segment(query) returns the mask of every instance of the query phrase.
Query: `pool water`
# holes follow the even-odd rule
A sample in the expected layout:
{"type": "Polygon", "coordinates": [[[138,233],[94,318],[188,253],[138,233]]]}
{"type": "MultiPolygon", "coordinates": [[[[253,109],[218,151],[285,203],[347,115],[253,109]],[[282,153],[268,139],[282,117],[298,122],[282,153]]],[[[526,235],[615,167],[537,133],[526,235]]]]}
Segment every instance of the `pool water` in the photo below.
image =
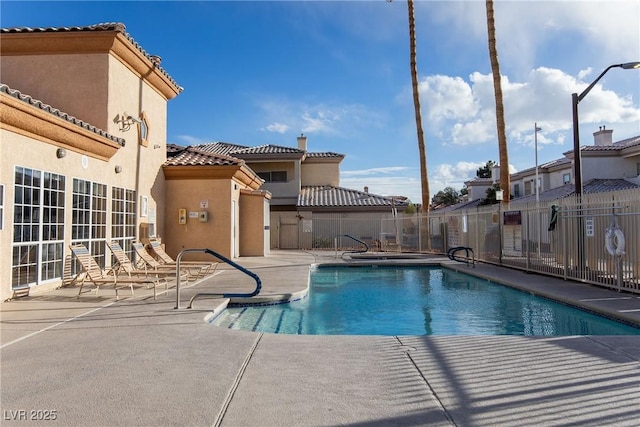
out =
{"type": "Polygon", "coordinates": [[[211,322],[216,326],[269,333],[325,335],[515,335],[542,336],[583,335],[640,335],[640,329],[595,315],[588,312],[449,269],[437,267],[319,267],[312,271],[309,297],[289,303],[265,306],[229,307],[211,322]]]}

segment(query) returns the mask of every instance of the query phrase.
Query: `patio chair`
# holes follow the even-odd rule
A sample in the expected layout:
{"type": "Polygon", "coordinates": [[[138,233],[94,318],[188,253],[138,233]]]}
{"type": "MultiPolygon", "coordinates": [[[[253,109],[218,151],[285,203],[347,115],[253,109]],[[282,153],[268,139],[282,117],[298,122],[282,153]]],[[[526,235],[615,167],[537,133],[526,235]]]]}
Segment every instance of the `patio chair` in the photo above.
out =
{"type": "MultiPolygon", "coordinates": [[[[181,261],[181,267],[188,267],[186,268],[197,267],[201,269],[198,274],[198,278],[213,274],[217,268],[218,262],[209,262],[211,263],[196,261],[181,261]]],[[[176,261],[166,253],[158,240],[154,239],[150,239],[150,243],[151,249],[155,255],[158,262],[165,265],[176,265],[176,261]]]]}
{"type": "MultiPolygon", "coordinates": [[[[165,278],[169,276],[176,276],[176,267],[162,265],[152,269],[147,268],[144,262],[144,268],[137,268],[129,258],[124,250],[118,242],[113,240],[107,244],[107,245],[112,253],[116,257],[117,263],[114,269],[117,273],[125,273],[129,275],[154,275],[157,277],[161,277],[165,278]]],[[[183,270],[181,278],[185,280],[188,280],[187,272],[183,270]]]]}
{"type": "MultiPolygon", "coordinates": [[[[82,277],[77,298],[81,295],[85,282],[91,282],[96,288],[96,295],[101,285],[113,285],[116,293],[116,300],[119,300],[118,289],[129,287],[133,296],[134,293],[133,284],[153,286],[154,301],[157,296],[156,288],[163,280],[157,277],[153,277],[146,275],[142,276],[120,275],[113,269],[106,270],[101,268],[87,249],[83,244],[74,244],[69,247],[82,267],[82,271],[79,273],[82,277]]],[[[165,289],[168,289],[166,279],[164,279],[165,289]]]]}

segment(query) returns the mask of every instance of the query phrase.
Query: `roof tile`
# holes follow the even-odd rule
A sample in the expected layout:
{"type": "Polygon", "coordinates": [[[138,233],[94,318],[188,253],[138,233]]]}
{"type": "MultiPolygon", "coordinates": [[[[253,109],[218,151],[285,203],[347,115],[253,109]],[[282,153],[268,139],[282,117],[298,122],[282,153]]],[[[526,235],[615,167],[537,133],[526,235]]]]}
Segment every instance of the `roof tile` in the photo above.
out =
{"type": "Polygon", "coordinates": [[[173,145],[170,147],[176,151],[171,152],[167,152],[168,158],[163,166],[216,166],[239,165],[245,164],[243,161],[230,156],[207,153],[193,147],[187,147],[180,150],[178,146],[173,145]]]}
{"type": "Polygon", "coordinates": [[[409,203],[405,200],[400,200],[385,196],[381,196],[373,194],[345,188],[332,186],[303,186],[299,195],[297,207],[314,207],[390,207],[394,206],[401,207],[406,207],[409,203]]]}

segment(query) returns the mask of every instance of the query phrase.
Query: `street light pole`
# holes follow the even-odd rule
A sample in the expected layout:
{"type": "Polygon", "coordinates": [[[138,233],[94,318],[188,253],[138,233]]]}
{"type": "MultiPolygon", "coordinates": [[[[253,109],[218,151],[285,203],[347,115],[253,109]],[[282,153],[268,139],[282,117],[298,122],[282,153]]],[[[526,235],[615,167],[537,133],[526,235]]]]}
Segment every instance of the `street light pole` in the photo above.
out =
{"type": "Polygon", "coordinates": [[[586,96],[595,85],[611,68],[636,69],[640,69],[640,61],[609,65],[581,94],[573,93],[572,97],[573,132],[574,142],[573,146],[574,178],[575,193],[577,197],[578,207],[577,228],[578,252],[578,268],[580,272],[584,271],[585,267],[583,226],[582,205],[582,197],[583,189],[581,165],[581,155],[579,138],[578,105],[581,100],[586,96]]]}
{"type": "Polygon", "coordinates": [[[539,201],[539,186],[538,165],[538,152],[537,137],[537,133],[542,130],[541,128],[537,126],[537,123],[534,123],[534,134],[535,156],[535,173],[536,203],[540,202],[539,201]]]}
{"type": "Polygon", "coordinates": [[[583,188],[582,185],[581,158],[578,125],[578,104],[590,91],[595,85],[611,68],[634,69],[640,69],[640,61],[610,65],[580,94],[574,93],[572,95],[573,132],[574,144],[573,143],[574,169],[574,174],[575,192],[577,196],[581,196],[583,188]]]}
{"type": "Polygon", "coordinates": [[[538,261],[541,257],[541,222],[539,208],[539,183],[538,160],[538,152],[537,137],[537,133],[543,129],[537,126],[537,123],[534,123],[534,135],[535,157],[535,183],[536,205],[536,211],[538,236],[537,247],[538,261]]]}

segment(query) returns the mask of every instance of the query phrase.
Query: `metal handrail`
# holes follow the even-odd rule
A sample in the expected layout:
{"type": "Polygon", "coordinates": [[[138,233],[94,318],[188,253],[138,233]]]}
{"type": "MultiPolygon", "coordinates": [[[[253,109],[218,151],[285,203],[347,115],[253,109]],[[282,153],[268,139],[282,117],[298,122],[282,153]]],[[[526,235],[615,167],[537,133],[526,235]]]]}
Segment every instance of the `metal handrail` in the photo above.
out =
{"type": "Polygon", "coordinates": [[[346,251],[342,253],[341,257],[345,255],[343,254],[350,253],[365,253],[369,251],[370,247],[367,243],[363,241],[348,234],[344,234],[336,236],[336,251],[337,249],[337,239],[340,237],[347,237],[365,246],[364,250],[360,250],[346,251]]]}
{"type": "MultiPolygon", "coordinates": [[[[256,287],[254,291],[250,293],[196,293],[191,299],[188,308],[192,308],[193,301],[200,296],[222,296],[223,298],[242,297],[252,297],[259,294],[262,285],[259,276],[228,258],[208,248],[202,249],[183,249],[178,255],[176,259],[176,265],[177,271],[180,271],[180,265],[183,254],[189,252],[203,252],[213,256],[253,278],[256,282],[256,287]]],[[[180,277],[178,274],[176,284],[176,304],[175,309],[180,309],[180,277]]]]}
{"type": "Polygon", "coordinates": [[[474,253],[472,248],[461,246],[450,248],[447,252],[447,257],[452,260],[460,262],[465,262],[469,266],[469,259],[471,259],[473,268],[475,268],[475,258],[474,253]],[[465,260],[459,259],[456,257],[455,253],[464,249],[466,257],[465,260]],[[469,257],[469,252],[471,252],[471,257],[469,257]]]}

